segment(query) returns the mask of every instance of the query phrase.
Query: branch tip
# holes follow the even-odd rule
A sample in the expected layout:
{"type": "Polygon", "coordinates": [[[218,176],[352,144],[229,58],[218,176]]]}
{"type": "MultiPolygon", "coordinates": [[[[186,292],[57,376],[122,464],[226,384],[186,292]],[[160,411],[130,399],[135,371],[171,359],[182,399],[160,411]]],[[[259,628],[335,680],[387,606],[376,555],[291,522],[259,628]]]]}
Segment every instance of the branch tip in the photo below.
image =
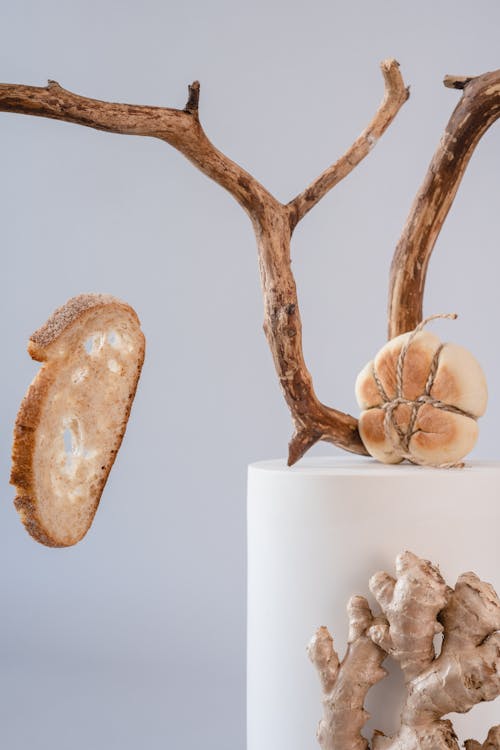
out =
{"type": "Polygon", "coordinates": [[[196,79],[192,84],[188,86],[188,100],[184,109],[184,111],[192,113],[198,113],[200,90],[200,83],[196,79]]]}
{"type": "Polygon", "coordinates": [[[321,434],[311,432],[310,430],[304,428],[298,430],[293,436],[289,444],[289,449],[287,465],[290,467],[294,465],[299,459],[303,457],[308,450],[316,443],[321,440],[322,436],[321,434]]]}
{"type": "Polygon", "coordinates": [[[470,76],[460,76],[446,75],[443,80],[444,87],[462,90],[472,81],[474,77],[470,76]]]}
{"type": "Polygon", "coordinates": [[[292,228],[307,214],[309,210],[337,184],[349,174],[367,155],[376,141],[381,137],[393,120],[401,107],[409,97],[409,88],[405,86],[398,62],[393,58],[389,58],[380,62],[380,67],[384,81],[384,96],[375,115],[363,132],[343,155],[302,192],[293,199],[287,206],[290,211],[292,228]]]}
{"type": "Polygon", "coordinates": [[[393,58],[389,58],[381,62],[380,66],[384,81],[388,91],[391,95],[402,99],[402,102],[407,101],[409,94],[409,87],[405,87],[400,68],[399,62],[393,58]]]}
{"type": "Polygon", "coordinates": [[[387,58],[380,63],[380,67],[384,77],[392,73],[399,71],[400,65],[398,61],[393,58],[387,58]]]}

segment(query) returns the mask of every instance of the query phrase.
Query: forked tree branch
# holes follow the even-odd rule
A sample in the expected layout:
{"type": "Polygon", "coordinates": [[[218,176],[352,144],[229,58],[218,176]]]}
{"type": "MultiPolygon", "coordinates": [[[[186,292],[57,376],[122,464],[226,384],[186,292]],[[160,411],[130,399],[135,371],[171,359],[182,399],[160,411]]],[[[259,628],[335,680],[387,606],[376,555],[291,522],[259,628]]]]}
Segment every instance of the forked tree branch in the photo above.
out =
{"type": "Polygon", "coordinates": [[[205,174],[229,191],[245,210],[251,219],[257,238],[265,317],[264,327],[282,389],[295,425],[295,434],[289,446],[289,464],[294,464],[316,441],[325,440],[355,453],[366,454],[354,417],[326,406],[317,399],[303,356],[301,324],[295,282],[291,269],[290,242],[293,229],[306,212],[361,161],[389,125],[408,96],[396,60],[388,60],[381,63],[385,82],[385,94],[382,104],[370,124],[346,153],[308,188],[287,205],[282,204],[251,175],[215,148],[206,135],[198,118],[199,86],[197,81],[189,87],[189,97],[184,110],[110,103],[87,98],[71,93],[52,80],[45,88],[8,84],[0,84],[0,111],[28,114],[61,120],[110,132],[159,138],[180,151],[205,174]]]}
{"type": "Polygon", "coordinates": [[[454,199],[467,165],[481,137],[500,115],[500,69],[474,78],[446,76],[444,83],[447,87],[460,89],[464,92],[448,123],[444,134],[429,166],[425,179],[415,199],[394,256],[391,268],[388,317],[390,338],[413,329],[423,318],[423,297],[427,268],[434,245],[454,199]]]}

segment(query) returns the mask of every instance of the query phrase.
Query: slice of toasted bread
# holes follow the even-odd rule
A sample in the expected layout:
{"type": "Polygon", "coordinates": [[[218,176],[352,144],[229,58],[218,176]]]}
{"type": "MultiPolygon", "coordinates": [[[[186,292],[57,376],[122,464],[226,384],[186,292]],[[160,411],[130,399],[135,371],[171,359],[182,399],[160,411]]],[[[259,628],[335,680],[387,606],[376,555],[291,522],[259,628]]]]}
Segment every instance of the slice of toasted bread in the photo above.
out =
{"type": "Polygon", "coordinates": [[[16,419],[14,434],[11,480],[17,491],[15,505],[29,533],[38,541],[48,546],[61,547],[73,545],[83,537],[91,525],[104,487],[124,434],[144,359],[145,342],[136,313],[130,306],[108,295],[85,294],[73,298],[54,312],[47,322],[30,337],[28,350],[33,359],[44,363],[25,395],[16,419]]]}

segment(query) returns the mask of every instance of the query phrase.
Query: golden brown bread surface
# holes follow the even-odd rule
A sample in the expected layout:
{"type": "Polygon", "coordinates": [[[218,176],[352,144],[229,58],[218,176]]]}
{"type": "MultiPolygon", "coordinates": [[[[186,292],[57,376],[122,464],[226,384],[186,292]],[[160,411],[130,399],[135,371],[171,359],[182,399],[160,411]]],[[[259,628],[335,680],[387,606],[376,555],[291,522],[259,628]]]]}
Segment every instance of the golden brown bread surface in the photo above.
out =
{"type": "Polygon", "coordinates": [[[47,322],[31,336],[28,347],[31,357],[44,363],[24,396],[15,424],[12,457],[11,483],[16,487],[15,505],[29,533],[40,542],[48,546],[61,547],[73,545],[84,536],[91,524],[108,476],[123,438],[144,358],[145,342],[136,313],[129,305],[108,295],[84,294],[73,298],[54,312],[47,322]]]}
{"type": "Polygon", "coordinates": [[[459,461],[471,451],[478,437],[477,419],[485,412],[487,401],[487,387],[485,377],[479,364],[469,351],[458,345],[449,343],[442,344],[437,336],[427,331],[421,331],[414,335],[410,332],[399,336],[386,343],[373,360],[364,367],[356,380],[356,398],[362,410],[359,421],[360,436],[370,454],[384,463],[397,463],[408,457],[418,463],[433,465],[452,464],[459,461]],[[411,342],[405,356],[402,371],[402,391],[399,398],[397,391],[397,370],[400,353],[411,335],[411,342]],[[387,407],[391,407],[391,419],[386,422],[387,407]],[[398,397],[400,402],[392,409],[391,402],[398,397]]]}

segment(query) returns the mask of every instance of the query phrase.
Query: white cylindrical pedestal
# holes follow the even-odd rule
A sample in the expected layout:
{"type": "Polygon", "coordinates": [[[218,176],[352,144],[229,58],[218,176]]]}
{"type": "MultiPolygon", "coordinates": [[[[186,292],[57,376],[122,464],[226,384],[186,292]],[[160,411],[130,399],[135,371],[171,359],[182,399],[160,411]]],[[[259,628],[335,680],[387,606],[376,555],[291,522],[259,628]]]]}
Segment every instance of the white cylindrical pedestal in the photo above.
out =
{"type": "MultiPolygon", "coordinates": [[[[347,640],[346,603],[353,593],[369,596],[368,579],[380,569],[393,574],[395,556],[406,549],[438,565],[448,584],[453,587],[459,574],[471,570],[500,591],[500,463],[472,463],[463,469],[443,470],[411,466],[385,466],[371,460],[346,457],[341,459],[305,459],[290,470],[283,461],[266,461],[250,465],[248,479],[248,679],[247,683],[248,733],[247,750],[318,750],[315,732],[322,711],[318,678],[306,654],[306,646],[319,625],[327,625],[342,658],[347,640]]],[[[389,734],[396,730],[404,688],[397,666],[391,668],[391,674],[370,691],[367,707],[372,715],[366,734],[370,737],[375,727],[389,734]]],[[[472,737],[483,742],[491,725],[500,724],[500,699],[474,707],[468,715],[450,715],[460,740],[472,737]]]]}

